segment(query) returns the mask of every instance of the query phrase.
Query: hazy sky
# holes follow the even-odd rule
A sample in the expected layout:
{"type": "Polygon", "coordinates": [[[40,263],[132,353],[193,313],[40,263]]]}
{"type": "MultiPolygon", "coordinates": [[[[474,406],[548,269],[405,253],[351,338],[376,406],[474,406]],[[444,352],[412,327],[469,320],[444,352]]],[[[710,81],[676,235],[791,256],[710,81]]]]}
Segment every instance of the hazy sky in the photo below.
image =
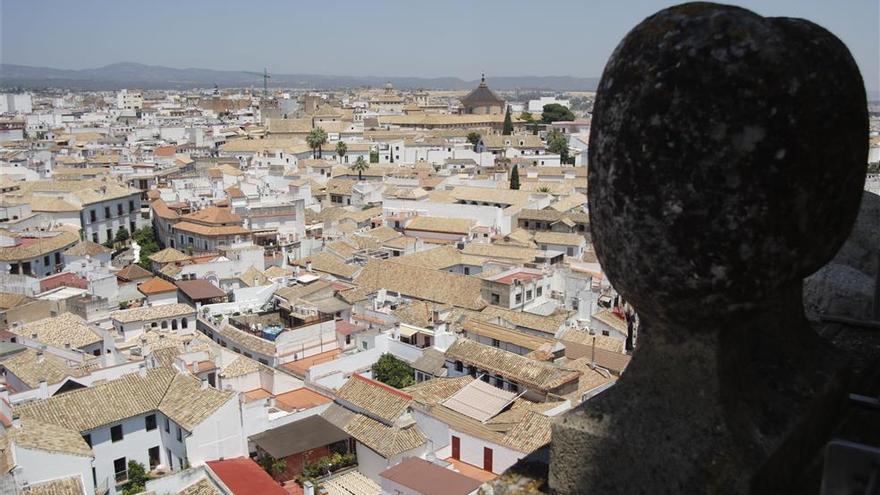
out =
{"type": "MultiPolygon", "coordinates": [[[[651,13],[679,2],[654,0],[566,1],[513,1],[403,0],[399,1],[133,0],[0,0],[0,62],[74,69],[95,67],[122,61],[178,67],[253,70],[269,67],[270,72],[386,76],[456,76],[475,80],[481,71],[494,75],[554,75],[599,76],[609,54],[629,29],[651,13]]],[[[878,0],[749,0],[736,3],[764,15],[781,15],[807,18],[829,29],[848,45],[860,65],[869,90],[880,90],[880,8],[878,0]]]]}

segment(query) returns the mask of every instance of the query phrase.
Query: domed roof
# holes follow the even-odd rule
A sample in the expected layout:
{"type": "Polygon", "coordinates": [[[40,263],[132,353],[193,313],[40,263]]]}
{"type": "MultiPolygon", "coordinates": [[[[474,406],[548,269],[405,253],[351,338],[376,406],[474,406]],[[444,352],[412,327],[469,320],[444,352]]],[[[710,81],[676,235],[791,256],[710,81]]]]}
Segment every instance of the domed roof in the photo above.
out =
{"type": "Polygon", "coordinates": [[[485,79],[485,75],[483,75],[479,86],[460,100],[462,104],[467,107],[471,107],[493,105],[503,105],[504,101],[487,86],[485,79]]]}

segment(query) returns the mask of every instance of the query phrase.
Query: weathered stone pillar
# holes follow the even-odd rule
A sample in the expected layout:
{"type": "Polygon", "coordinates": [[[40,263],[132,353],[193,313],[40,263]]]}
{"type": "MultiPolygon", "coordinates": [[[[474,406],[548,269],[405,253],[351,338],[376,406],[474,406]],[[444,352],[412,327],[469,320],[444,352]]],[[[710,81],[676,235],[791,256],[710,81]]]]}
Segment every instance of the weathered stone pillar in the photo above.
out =
{"type": "Polygon", "coordinates": [[[595,103],[590,144],[589,197],[592,235],[597,255],[612,284],[635,308],[641,319],[640,339],[630,366],[616,386],[570,413],[554,426],[551,448],[550,486],[555,493],[788,493],[789,484],[821,442],[832,415],[844,397],[845,359],[817,337],[802,314],[802,279],[830,260],[847,237],[856,216],[865,176],[868,128],[865,91],[857,66],[841,41],[824,29],[805,20],[761,17],[745,9],[697,2],[666,9],[640,23],[617,47],[604,71],[595,103]]]}

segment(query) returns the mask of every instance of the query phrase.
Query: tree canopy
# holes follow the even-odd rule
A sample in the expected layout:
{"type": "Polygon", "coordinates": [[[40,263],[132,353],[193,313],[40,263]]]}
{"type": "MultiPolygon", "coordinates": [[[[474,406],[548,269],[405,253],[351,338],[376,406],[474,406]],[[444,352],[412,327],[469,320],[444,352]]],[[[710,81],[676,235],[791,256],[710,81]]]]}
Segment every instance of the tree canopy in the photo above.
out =
{"type": "Polygon", "coordinates": [[[513,190],[520,190],[520,182],[519,177],[518,166],[514,165],[511,171],[510,175],[509,188],[513,190]]]}
{"type": "Polygon", "coordinates": [[[474,147],[474,151],[476,151],[477,146],[481,138],[481,136],[478,132],[472,131],[467,134],[467,141],[474,147]]]}
{"type": "Polygon", "coordinates": [[[552,103],[543,106],[542,121],[547,124],[559,121],[571,121],[575,120],[574,114],[566,107],[557,103],[552,103]]]}
{"type": "Polygon", "coordinates": [[[359,156],[355,162],[350,168],[354,171],[358,173],[358,180],[361,181],[362,179],[362,173],[366,171],[371,166],[367,163],[362,156],[359,156]]]}
{"type": "Polygon", "coordinates": [[[148,257],[160,250],[160,248],[155,238],[155,235],[151,226],[147,226],[134,232],[133,239],[140,247],[140,253],[138,263],[142,268],[149,270],[151,263],[148,257]]]}
{"type": "Polygon", "coordinates": [[[572,162],[569,150],[568,142],[564,135],[557,130],[552,130],[547,137],[547,148],[549,152],[559,154],[560,156],[560,161],[565,164],[572,162]]]}
{"type": "Polygon", "coordinates": [[[504,120],[503,124],[502,135],[511,135],[513,131],[513,126],[510,111],[510,107],[508,107],[506,111],[504,120]]]}
{"type": "Polygon", "coordinates": [[[407,363],[388,353],[382,355],[372,367],[372,373],[374,379],[398,389],[414,384],[413,370],[407,363]]]}
{"type": "Polygon", "coordinates": [[[342,161],[342,158],[346,155],[347,151],[347,146],[345,142],[341,141],[339,141],[336,145],[336,153],[339,158],[340,161],[342,161]]]}
{"type": "Polygon", "coordinates": [[[306,141],[313,152],[313,158],[318,158],[322,157],[322,146],[327,142],[328,136],[326,132],[321,127],[316,127],[310,131],[306,137],[306,141]]]}

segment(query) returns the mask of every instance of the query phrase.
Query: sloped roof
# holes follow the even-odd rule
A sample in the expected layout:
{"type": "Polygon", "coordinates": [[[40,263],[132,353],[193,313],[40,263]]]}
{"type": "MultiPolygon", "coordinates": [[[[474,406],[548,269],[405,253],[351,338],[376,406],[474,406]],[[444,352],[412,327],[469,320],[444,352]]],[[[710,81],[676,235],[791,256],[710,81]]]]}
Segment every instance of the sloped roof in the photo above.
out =
{"type": "Polygon", "coordinates": [[[463,97],[460,100],[463,106],[470,107],[492,105],[503,105],[504,101],[488,87],[483,77],[479,86],[463,97]]]}
{"type": "Polygon", "coordinates": [[[234,397],[234,392],[220,391],[213,388],[202,388],[201,381],[187,374],[178,373],[170,368],[156,368],[147,371],[143,377],[140,373],[130,373],[116,379],[45,399],[18,405],[14,409],[23,418],[31,418],[78,432],[82,432],[155,410],[159,410],[189,432],[222,405],[234,397]]]}
{"type": "Polygon", "coordinates": [[[129,281],[142,280],[142,279],[151,278],[153,274],[135,263],[127,266],[116,273],[117,278],[129,281]]]}
{"type": "Polygon", "coordinates": [[[173,248],[169,247],[149,256],[149,259],[157,263],[165,263],[183,261],[188,260],[189,256],[173,248]]]}
{"type": "Polygon", "coordinates": [[[401,293],[414,298],[471,309],[478,310],[486,306],[481,296],[481,286],[482,282],[479,278],[414,266],[410,266],[390,261],[370,260],[355,280],[360,294],[368,294],[382,288],[401,293]]]}
{"type": "Polygon", "coordinates": [[[108,254],[113,252],[113,250],[101,245],[88,240],[80,240],[80,242],[63,252],[65,255],[76,256],[95,256],[101,254],[108,254]]]}
{"type": "Polygon", "coordinates": [[[459,338],[447,351],[447,358],[459,360],[478,365],[482,369],[501,375],[527,387],[539,390],[550,390],[577,379],[580,373],[576,371],[566,369],[547,362],[530,359],[526,357],[465,338],[459,338]]]}
{"type": "Polygon", "coordinates": [[[200,210],[183,216],[181,220],[190,221],[197,223],[203,223],[219,225],[232,223],[239,224],[242,222],[242,217],[231,212],[230,208],[223,208],[215,206],[209,206],[200,210]]]}
{"type": "Polygon", "coordinates": [[[138,290],[145,295],[150,295],[177,291],[177,287],[173,284],[159,277],[154,276],[149,280],[138,285],[138,290]]]}
{"type": "Polygon", "coordinates": [[[354,373],[349,380],[337,391],[337,397],[365,411],[379,419],[390,424],[408,409],[412,398],[406,393],[376,381],[369,379],[354,373]]]}
{"type": "Polygon", "coordinates": [[[60,315],[31,322],[11,330],[16,334],[29,337],[36,335],[35,340],[45,344],[64,349],[67,344],[72,348],[80,348],[103,341],[103,338],[80,317],[72,313],[67,312],[60,315]]]}

